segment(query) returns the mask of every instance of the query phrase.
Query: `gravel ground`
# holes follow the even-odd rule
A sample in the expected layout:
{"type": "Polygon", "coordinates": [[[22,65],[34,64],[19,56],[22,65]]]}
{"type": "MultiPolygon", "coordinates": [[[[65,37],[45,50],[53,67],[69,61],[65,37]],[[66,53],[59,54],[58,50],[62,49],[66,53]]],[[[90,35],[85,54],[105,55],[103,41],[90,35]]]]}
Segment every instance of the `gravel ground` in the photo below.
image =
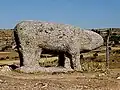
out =
{"type": "Polygon", "coordinates": [[[12,71],[7,71],[9,72],[0,72],[0,90],[119,90],[120,86],[120,81],[115,78],[107,77],[102,74],[97,75],[94,73],[78,73],[78,72],[63,74],[65,73],[55,74],[42,74],[44,73],[28,74],[20,73],[12,71]]]}

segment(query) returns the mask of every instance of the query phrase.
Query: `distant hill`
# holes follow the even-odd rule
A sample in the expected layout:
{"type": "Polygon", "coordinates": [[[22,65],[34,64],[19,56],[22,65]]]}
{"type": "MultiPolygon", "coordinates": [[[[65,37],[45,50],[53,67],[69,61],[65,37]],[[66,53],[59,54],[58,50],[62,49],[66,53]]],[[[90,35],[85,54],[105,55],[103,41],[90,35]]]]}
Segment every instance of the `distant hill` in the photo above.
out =
{"type": "Polygon", "coordinates": [[[95,30],[99,32],[100,31],[102,33],[106,32],[106,31],[111,29],[112,34],[113,33],[117,33],[115,34],[120,35],[120,28],[102,28],[98,29],[92,29],[90,30],[95,30]]]}
{"type": "Polygon", "coordinates": [[[11,44],[13,40],[12,37],[13,33],[12,29],[0,29],[0,51],[8,50],[11,49],[11,44]]]}
{"type": "Polygon", "coordinates": [[[120,44],[120,28],[105,28],[101,29],[90,29],[93,31],[99,34],[103,37],[104,41],[104,45],[106,42],[107,30],[110,30],[110,43],[115,45],[120,44]]]}

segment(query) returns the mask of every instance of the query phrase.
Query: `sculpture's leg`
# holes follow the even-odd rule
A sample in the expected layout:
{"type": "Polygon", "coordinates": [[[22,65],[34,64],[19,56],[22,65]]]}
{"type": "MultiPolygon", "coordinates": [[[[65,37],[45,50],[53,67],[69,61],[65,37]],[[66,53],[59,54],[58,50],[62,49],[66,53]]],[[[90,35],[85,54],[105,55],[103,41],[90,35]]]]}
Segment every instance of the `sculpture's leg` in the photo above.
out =
{"type": "Polygon", "coordinates": [[[23,61],[25,67],[26,66],[38,66],[39,65],[38,60],[40,57],[38,51],[39,50],[35,50],[32,48],[26,48],[26,50],[23,50],[23,54],[24,62],[23,61]]]}
{"type": "Polygon", "coordinates": [[[80,50],[76,48],[71,48],[71,51],[69,53],[71,54],[72,64],[73,65],[71,65],[74,70],[78,71],[82,71],[81,65],[80,62],[80,50]]]}
{"type": "Polygon", "coordinates": [[[71,61],[69,55],[64,54],[66,53],[61,52],[59,55],[58,62],[58,66],[63,67],[67,69],[69,70],[67,71],[71,70],[70,71],[72,70],[71,65],[71,61]]]}
{"type": "Polygon", "coordinates": [[[22,50],[23,56],[23,62],[24,66],[22,68],[21,66],[21,71],[28,73],[31,72],[35,72],[39,71],[40,66],[39,65],[40,53],[41,55],[42,49],[40,49],[36,47],[32,47],[26,46],[27,47],[23,47],[23,52],[22,50]]]}
{"type": "Polygon", "coordinates": [[[71,70],[72,69],[71,66],[71,62],[70,57],[69,59],[66,55],[65,60],[65,62],[64,67],[71,70]]]}
{"type": "Polygon", "coordinates": [[[79,53],[75,53],[77,54],[72,54],[72,58],[73,66],[74,70],[78,71],[82,71],[82,70],[80,62],[79,53]]]}

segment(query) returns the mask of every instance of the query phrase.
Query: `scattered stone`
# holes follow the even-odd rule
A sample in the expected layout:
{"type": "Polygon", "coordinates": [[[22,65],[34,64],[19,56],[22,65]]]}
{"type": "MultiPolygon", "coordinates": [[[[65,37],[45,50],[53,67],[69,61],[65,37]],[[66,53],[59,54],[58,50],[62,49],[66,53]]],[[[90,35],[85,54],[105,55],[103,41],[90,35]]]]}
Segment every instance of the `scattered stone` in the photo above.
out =
{"type": "Polygon", "coordinates": [[[1,69],[2,69],[1,65],[0,68],[1,69]]]}
{"type": "Polygon", "coordinates": [[[106,75],[103,73],[102,73],[98,75],[99,77],[104,76],[106,75]]]}
{"type": "Polygon", "coordinates": [[[3,66],[3,69],[2,67],[1,72],[7,72],[11,71],[11,68],[8,66],[3,66]]]}
{"type": "Polygon", "coordinates": [[[0,79],[0,83],[3,83],[4,81],[0,79]]]}
{"type": "Polygon", "coordinates": [[[14,64],[8,66],[13,70],[16,70],[14,69],[19,68],[19,66],[14,64]]]}
{"type": "Polygon", "coordinates": [[[49,85],[47,83],[43,83],[41,88],[45,88],[49,85]]]}
{"type": "Polygon", "coordinates": [[[118,80],[120,80],[120,77],[117,77],[118,80]]]}
{"type": "Polygon", "coordinates": [[[98,73],[91,75],[91,78],[101,77],[105,76],[105,73],[98,73]]]}
{"type": "Polygon", "coordinates": [[[39,82],[35,83],[34,87],[41,86],[41,88],[45,88],[49,85],[46,83],[39,82]]]}

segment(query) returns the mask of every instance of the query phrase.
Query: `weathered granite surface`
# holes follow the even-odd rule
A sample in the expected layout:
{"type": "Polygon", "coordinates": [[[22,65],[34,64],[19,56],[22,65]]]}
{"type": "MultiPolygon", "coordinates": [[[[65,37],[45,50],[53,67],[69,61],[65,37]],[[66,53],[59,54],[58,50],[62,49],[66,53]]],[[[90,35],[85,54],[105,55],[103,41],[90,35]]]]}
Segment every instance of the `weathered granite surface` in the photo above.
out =
{"type": "MultiPolygon", "coordinates": [[[[98,34],[94,32],[85,30],[82,30],[78,27],[73,26],[65,24],[61,24],[45,22],[41,21],[22,21],[15,26],[14,31],[14,35],[17,46],[17,50],[18,49],[21,61],[21,70],[25,72],[43,71],[47,71],[50,72],[48,71],[52,69],[40,67],[38,61],[40,57],[42,50],[44,49],[56,51],[61,53],[61,51],[63,55],[61,55],[63,58],[64,54],[66,56],[68,56],[69,60],[65,61],[65,65],[62,65],[69,69],[73,68],[72,69],[74,70],[81,71],[80,56],[80,51],[87,50],[91,50],[100,47],[103,43],[103,38],[98,34]]],[[[64,71],[65,70],[66,72],[66,69],[60,69],[64,71]]],[[[54,68],[53,72],[55,70],[54,68]]],[[[62,64],[64,63],[63,61],[62,64]]]]}

